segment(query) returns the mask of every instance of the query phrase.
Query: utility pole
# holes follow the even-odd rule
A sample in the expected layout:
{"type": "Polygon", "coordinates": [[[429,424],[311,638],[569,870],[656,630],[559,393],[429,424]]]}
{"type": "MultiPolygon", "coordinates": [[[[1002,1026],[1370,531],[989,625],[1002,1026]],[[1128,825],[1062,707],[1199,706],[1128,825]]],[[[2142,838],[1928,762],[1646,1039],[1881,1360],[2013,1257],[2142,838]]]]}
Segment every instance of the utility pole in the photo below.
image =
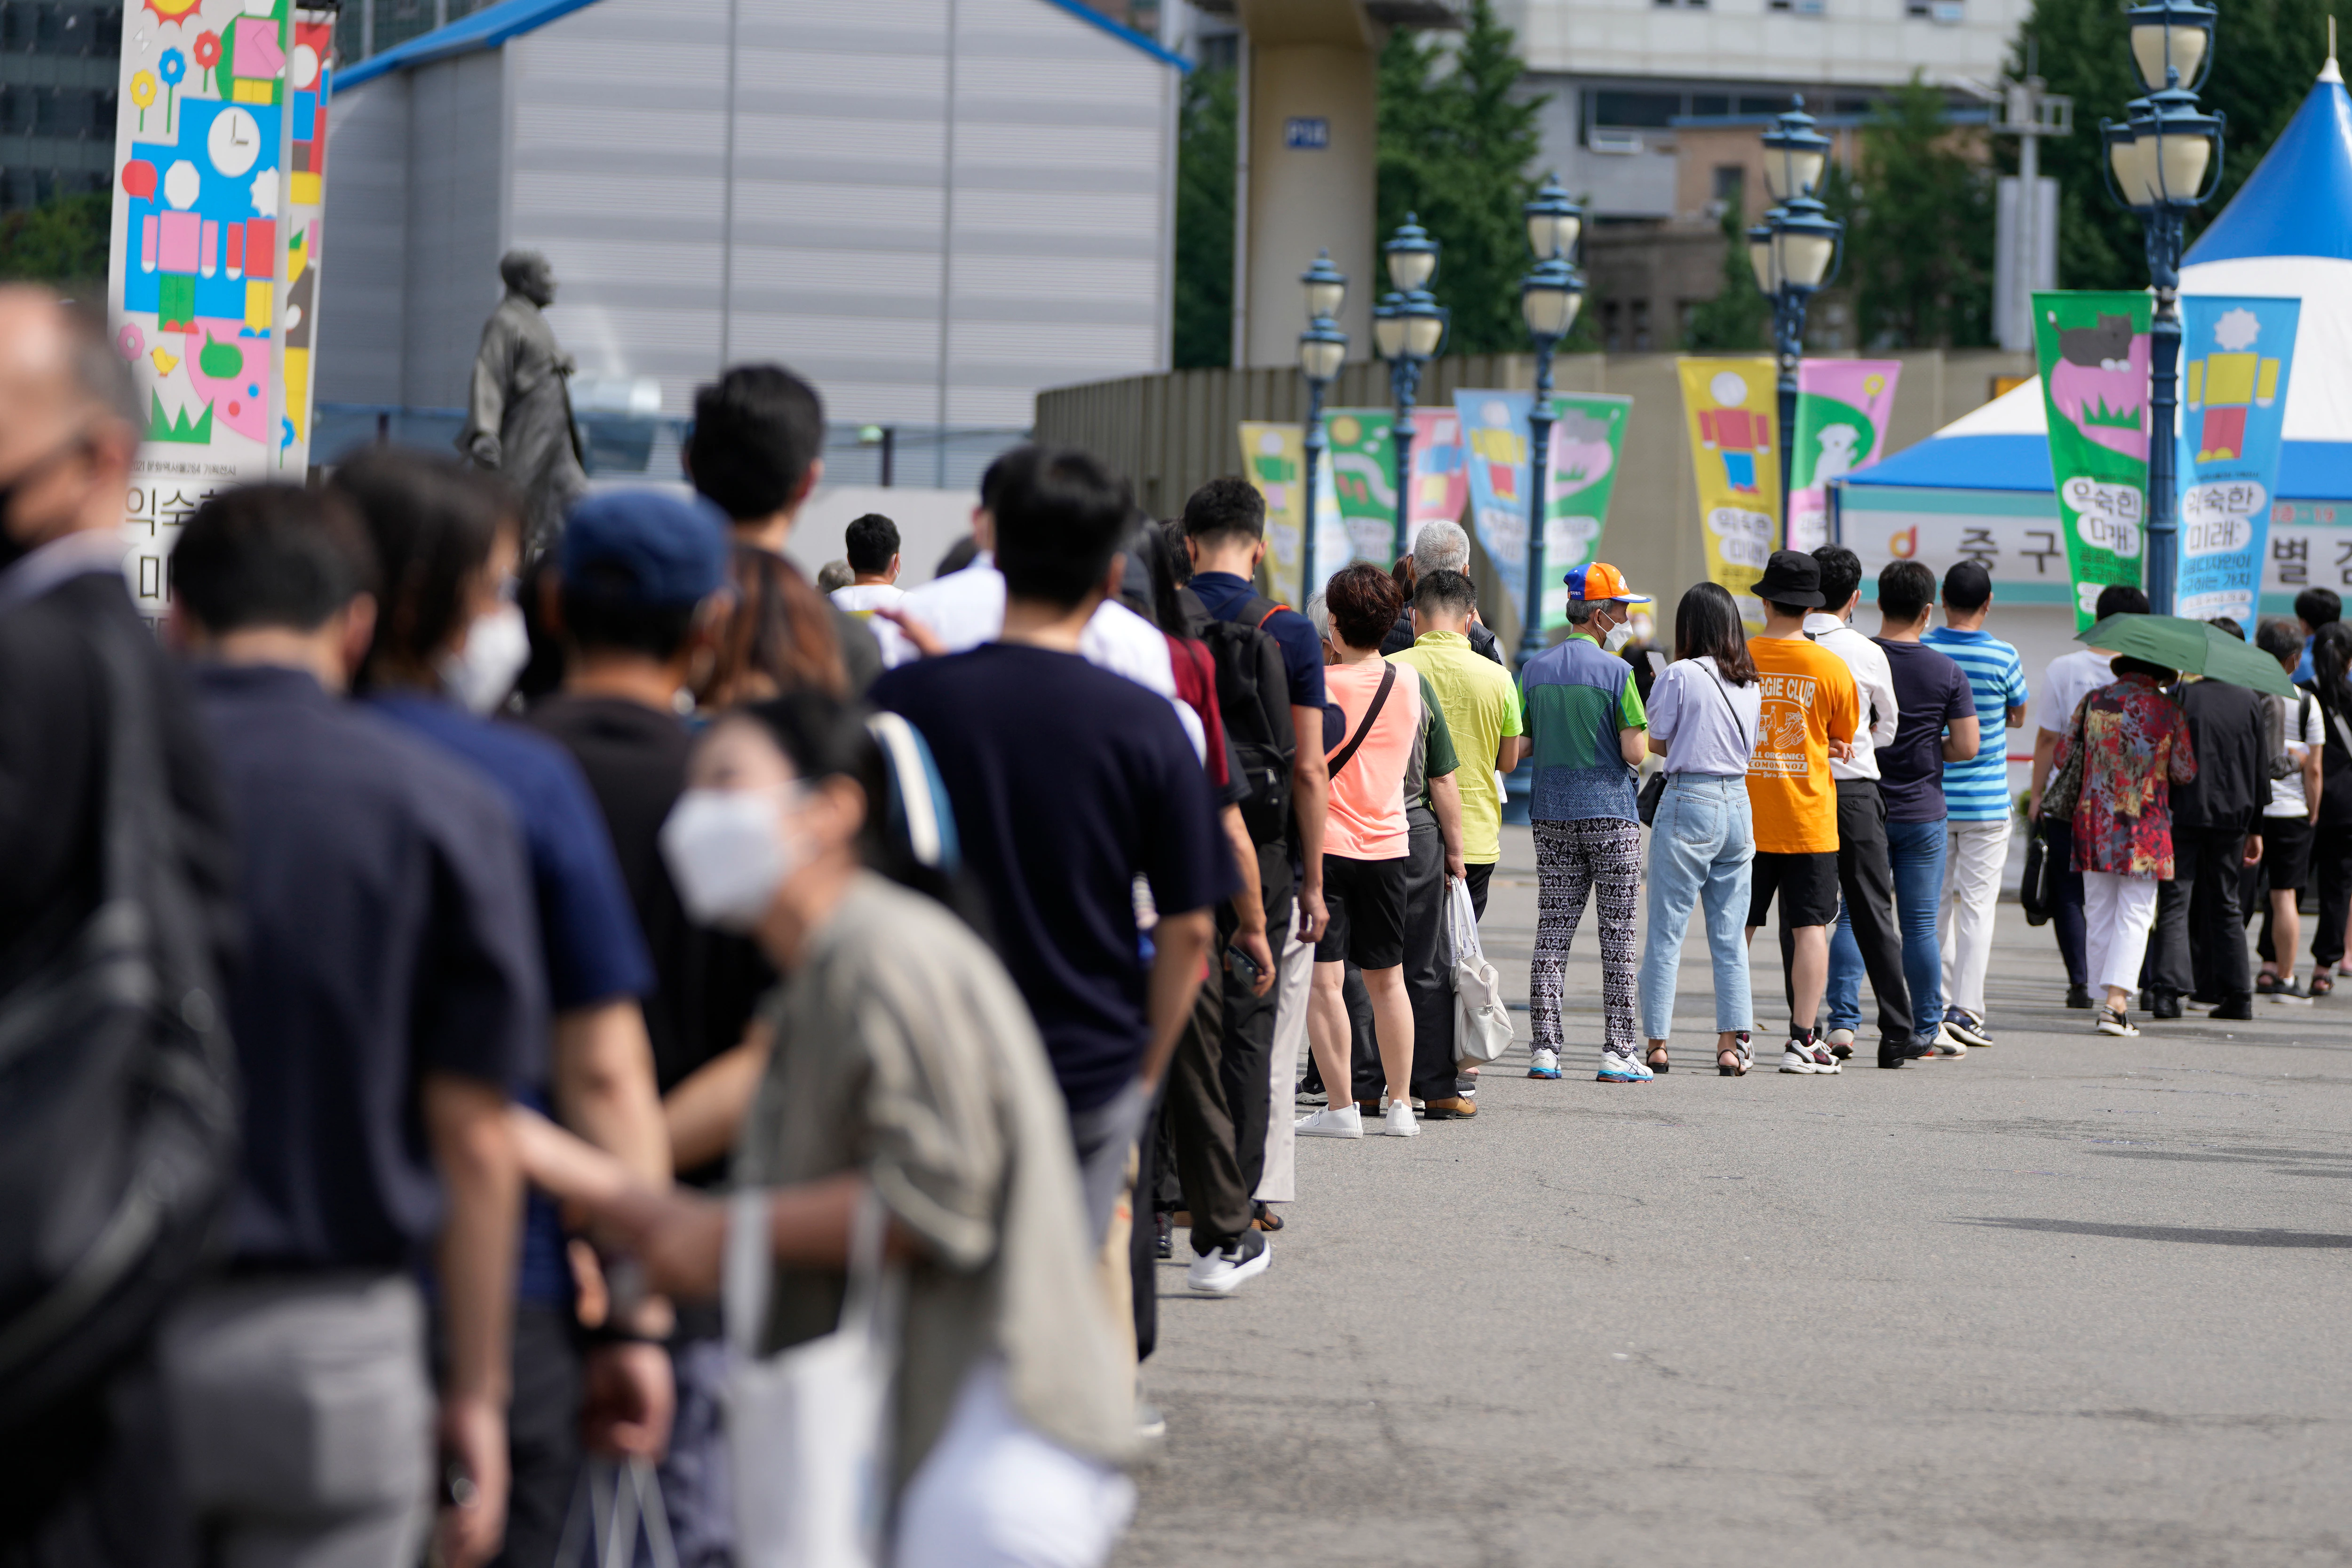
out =
{"type": "MultiPolygon", "coordinates": [[[[2071,135],[2074,106],[2069,97],[2047,93],[2045,81],[2037,75],[2038,45],[2027,39],[2027,74],[2023,79],[2006,82],[1993,100],[1990,131],[2020,138],[2019,170],[2007,225],[1999,226],[1995,328],[2002,349],[2028,353],[2033,349],[2031,299],[2032,291],[2054,288],[2055,233],[2044,233],[2038,144],[2043,137],[2071,135]],[[2053,265],[2044,269],[2045,254],[2053,265]]],[[[2054,226],[2054,206],[2047,217],[2054,226]]]]}

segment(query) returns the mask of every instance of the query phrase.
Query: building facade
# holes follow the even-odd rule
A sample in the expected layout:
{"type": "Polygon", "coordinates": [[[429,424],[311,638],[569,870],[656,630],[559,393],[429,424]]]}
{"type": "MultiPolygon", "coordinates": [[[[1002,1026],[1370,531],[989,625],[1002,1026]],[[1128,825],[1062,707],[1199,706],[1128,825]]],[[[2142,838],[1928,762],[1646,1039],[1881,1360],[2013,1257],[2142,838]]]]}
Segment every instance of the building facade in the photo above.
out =
{"type": "Polygon", "coordinates": [[[123,5],[118,0],[0,0],[0,211],[23,210],[56,196],[106,190],[112,174],[123,5]]]}

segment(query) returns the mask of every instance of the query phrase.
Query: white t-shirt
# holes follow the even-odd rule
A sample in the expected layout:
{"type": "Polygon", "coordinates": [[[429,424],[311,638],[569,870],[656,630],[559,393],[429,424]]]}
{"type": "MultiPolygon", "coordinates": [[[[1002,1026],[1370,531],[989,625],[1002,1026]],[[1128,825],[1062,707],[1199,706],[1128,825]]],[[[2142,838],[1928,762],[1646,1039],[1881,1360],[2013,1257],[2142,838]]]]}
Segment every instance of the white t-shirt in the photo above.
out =
{"type": "Polygon", "coordinates": [[[2297,763],[2297,772],[2272,781],[2273,798],[2263,814],[2265,817],[2308,818],[2309,808],[2300,768],[2308,752],[2325,745],[2326,719],[2316,698],[2299,690],[2294,699],[2267,698],[2267,701],[2284,702],[2284,735],[2286,753],[2297,763]]]}
{"type": "Polygon", "coordinates": [[[1758,680],[1738,687],[1718,679],[1713,658],[1705,657],[1671,663],[1656,679],[1646,710],[1651,735],[1668,743],[1664,765],[1665,773],[1746,777],[1761,717],[1762,688],[1758,680]]]}
{"type": "Polygon", "coordinates": [[[1803,629],[1822,647],[1836,654],[1852,670],[1861,705],[1871,722],[1853,736],[1852,761],[1841,761],[1832,756],[1830,763],[1832,780],[1878,780],[1882,776],[1874,757],[1876,747],[1892,743],[1899,726],[1899,707],[1886,656],[1874,641],[1837,616],[1816,613],[1806,616],[1803,629]]]}
{"type": "Polygon", "coordinates": [[[906,598],[907,592],[890,584],[855,584],[833,592],[829,596],[835,607],[866,620],[878,642],[886,668],[905,661],[911,654],[896,625],[872,614],[877,607],[895,606],[906,598]]]}
{"type": "Polygon", "coordinates": [[[2063,737],[2069,729],[2073,714],[2084,697],[2114,680],[2110,658],[2084,647],[2058,658],[2050,664],[2035,701],[2034,721],[2038,728],[2063,737]]]}

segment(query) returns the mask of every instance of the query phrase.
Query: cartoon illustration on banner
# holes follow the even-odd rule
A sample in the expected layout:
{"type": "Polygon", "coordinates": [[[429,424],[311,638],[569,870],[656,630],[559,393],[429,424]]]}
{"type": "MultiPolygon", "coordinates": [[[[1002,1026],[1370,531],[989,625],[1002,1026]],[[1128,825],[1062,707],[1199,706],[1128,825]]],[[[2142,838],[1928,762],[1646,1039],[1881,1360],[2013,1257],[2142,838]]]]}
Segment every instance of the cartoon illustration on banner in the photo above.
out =
{"type": "Polygon", "coordinates": [[[284,324],[278,468],[290,481],[306,477],[310,457],[319,285],[323,226],[328,133],[327,107],[331,89],[334,10],[298,5],[294,15],[294,46],[288,67],[292,90],[288,156],[285,290],[279,316],[284,324]]]}
{"type": "Polygon", "coordinates": [[[1683,357],[1676,362],[1686,414],[1709,576],[1739,597],[1748,595],[1780,539],[1780,467],[1774,437],[1776,367],[1770,357],[1683,357]]]}
{"type": "Polygon", "coordinates": [[[1804,360],[1800,363],[1797,426],[1792,441],[1788,548],[1807,552],[1829,542],[1828,487],[1831,481],[1872,465],[1885,455],[1887,432],[1901,370],[1900,361],[1804,360]]]}
{"type": "Polygon", "coordinates": [[[1315,503],[1316,582],[1306,590],[1310,597],[1332,574],[1359,558],[1386,565],[1393,559],[1397,498],[1394,481],[1393,414],[1382,408],[1339,408],[1324,411],[1326,455],[1318,474],[1315,503]]]}
{"type": "Polygon", "coordinates": [[[2180,529],[2175,614],[2193,619],[2230,616],[2252,637],[2283,437],[2284,405],[2300,310],[2296,299],[2193,296],[2183,300],[2182,413],[2179,428],[2180,529]]]}
{"type": "Polygon", "coordinates": [[[1302,605],[1306,599],[1300,589],[1306,504],[1304,489],[1304,431],[1298,425],[1244,421],[1238,426],[1244,474],[1265,503],[1266,574],[1270,595],[1292,605],[1302,605]]]}
{"type": "Polygon", "coordinates": [[[2091,624],[2098,594],[2107,584],[2141,583],[2147,478],[2147,408],[2151,301],[2143,291],[2057,291],[2033,294],[2033,324],[2046,409],[2050,454],[2076,600],[2078,631],[2091,624]]]}
{"type": "Polygon", "coordinates": [[[1467,458],[1459,415],[1452,409],[1423,407],[1414,412],[1412,461],[1413,477],[1410,498],[1409,542],[1417,539],[1421,526],[1431,521],[1460,521],[1466,499],[1468,481],[1467,458]]]}
{"type": "Polygon", "coordinates": [[[1465,451],[1469,529],[1501,580],[1513,605],[1523,603],[1528,513],[1531,489],[1530,392],[1456,389],[1453,397],[1465,451]]]}

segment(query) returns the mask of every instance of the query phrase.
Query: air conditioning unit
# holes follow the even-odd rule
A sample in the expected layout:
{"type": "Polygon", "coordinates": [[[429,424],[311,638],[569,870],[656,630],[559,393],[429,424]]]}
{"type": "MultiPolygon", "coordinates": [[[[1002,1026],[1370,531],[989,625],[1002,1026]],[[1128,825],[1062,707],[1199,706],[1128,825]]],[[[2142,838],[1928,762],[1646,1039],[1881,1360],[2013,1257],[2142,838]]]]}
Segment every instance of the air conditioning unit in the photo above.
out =
{"type": "Polygon", "coordinates": [[[1588,147],[1594,153],[1615,155],[1638,155],[1644,151],[1643,140],[1638,132],[1596,129],[1588,133],[1588,147]]]}
{"type": "Polygon", "coordinates": [[[1958,26],[1965,21],[1964,0],[1934,0],[1931,9],[1932,19],[1936,24],[1943,26],[1958,26]]]}
{"type": "Polygon", "coordinates": [[[1819,16],[1823,16],[1825,9],[1824,0],[1794,0],[1793,9],[1797,15],[1819,16]]]}

